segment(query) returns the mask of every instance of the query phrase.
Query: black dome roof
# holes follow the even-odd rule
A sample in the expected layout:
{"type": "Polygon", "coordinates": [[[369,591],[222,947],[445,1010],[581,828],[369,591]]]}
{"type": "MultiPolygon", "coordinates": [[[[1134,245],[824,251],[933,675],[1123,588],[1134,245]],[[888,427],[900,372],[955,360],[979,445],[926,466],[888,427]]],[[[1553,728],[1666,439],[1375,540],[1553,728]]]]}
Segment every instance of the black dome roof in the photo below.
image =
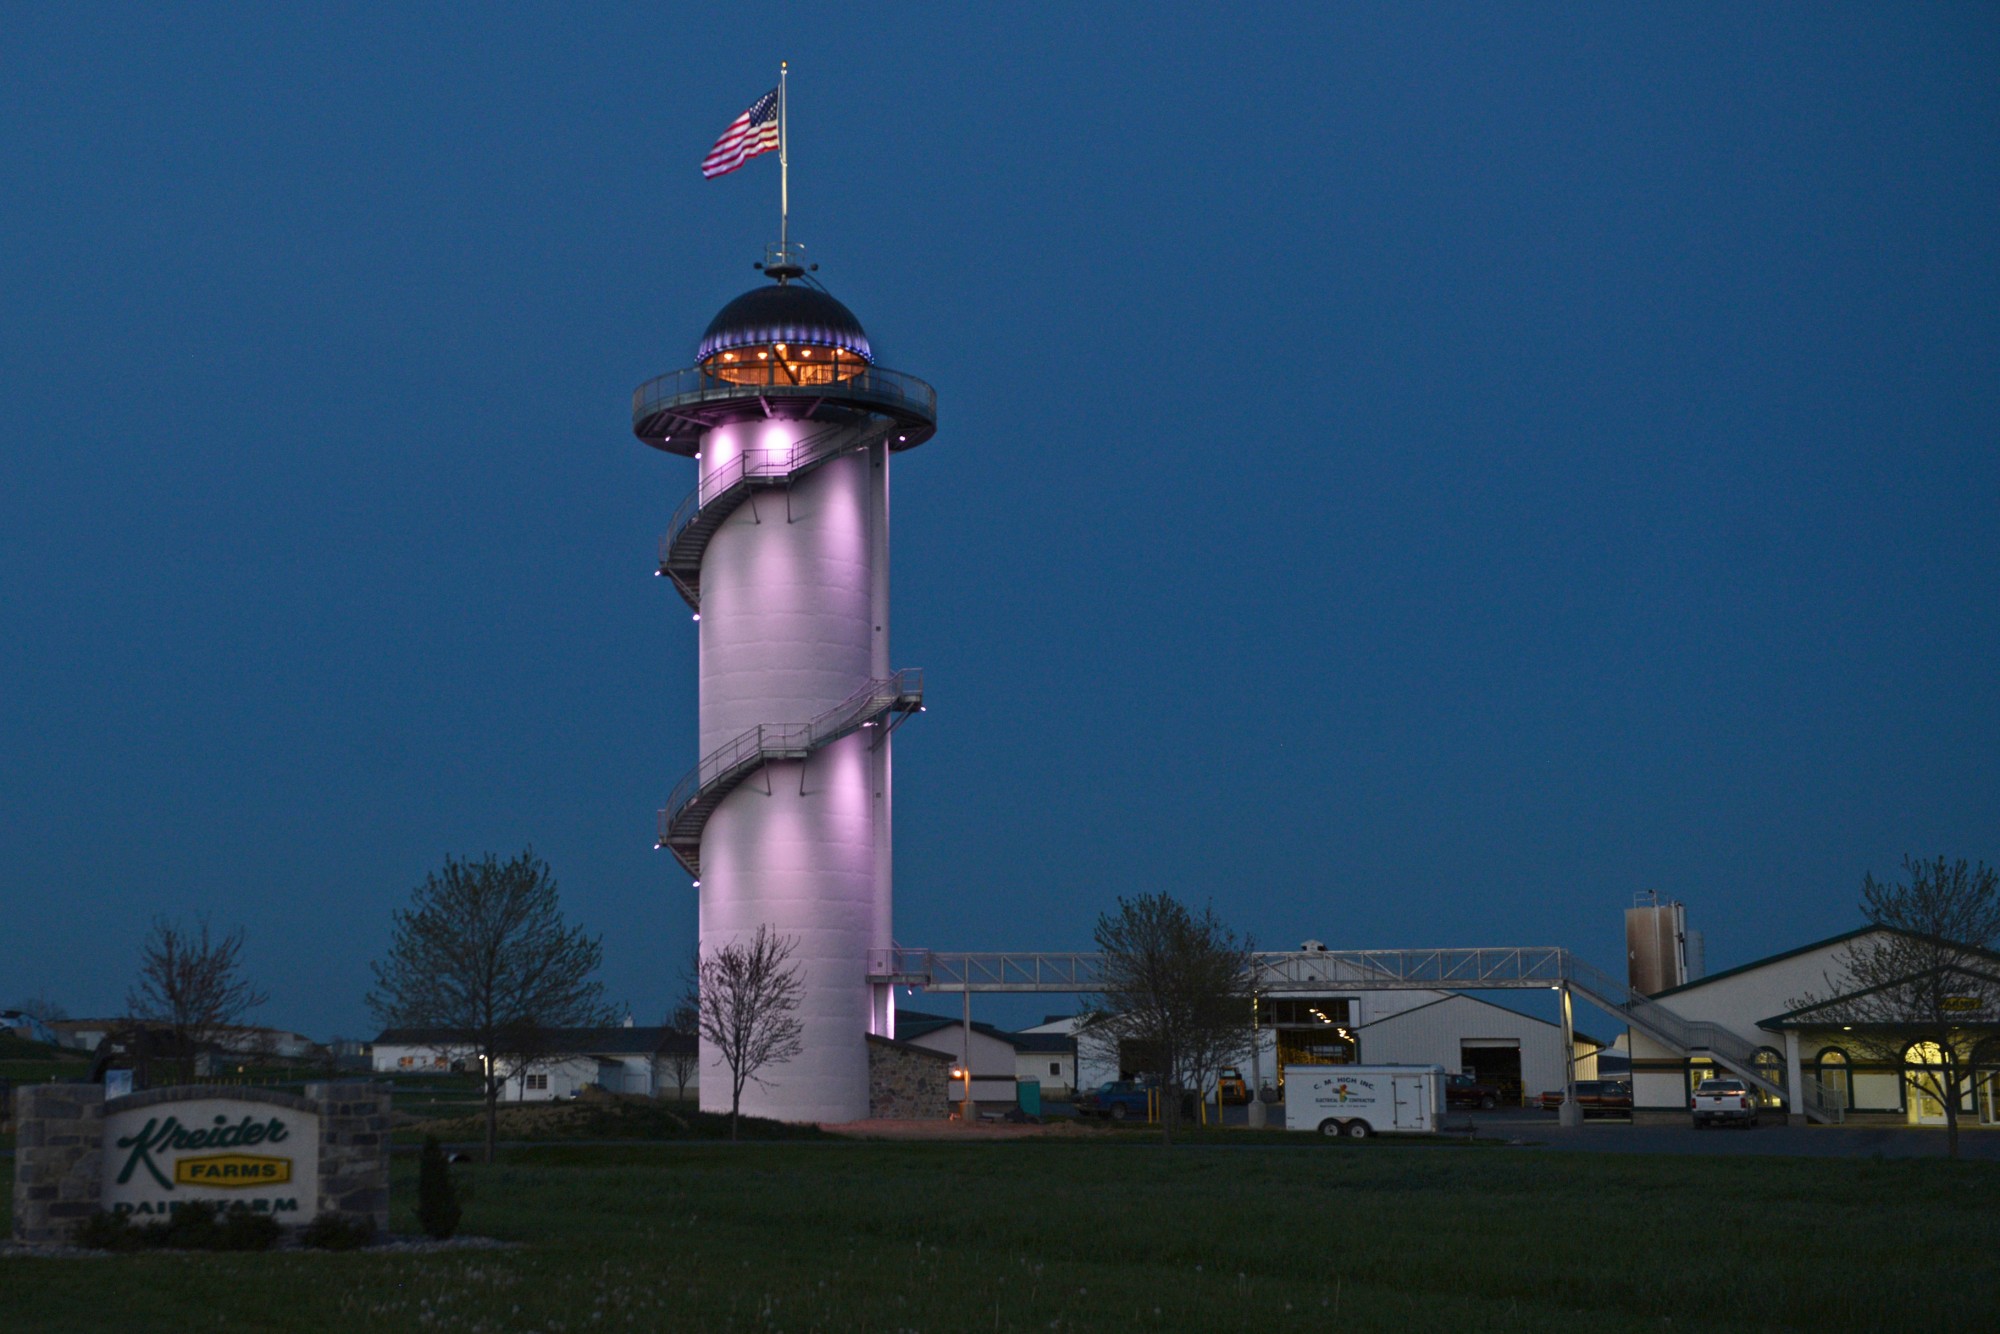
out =
{"type": "Polygon", "coordinates": [[[845,305],[821,289],[798,283],[773,284],[748,291],[728,303],[711,321],[700,342],[697,359],[703,362],[716,353],[738,348],[783,342],[842,348],[873,362],[869,340],[858,320],[845,305]]]}

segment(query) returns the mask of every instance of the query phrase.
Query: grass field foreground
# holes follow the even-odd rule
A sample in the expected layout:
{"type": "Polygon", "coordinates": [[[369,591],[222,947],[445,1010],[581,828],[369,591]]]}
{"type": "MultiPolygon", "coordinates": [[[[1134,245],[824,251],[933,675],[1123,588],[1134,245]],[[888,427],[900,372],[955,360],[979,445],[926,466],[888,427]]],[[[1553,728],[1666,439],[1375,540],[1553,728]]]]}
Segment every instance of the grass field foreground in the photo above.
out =
{"type": "MultiPolygon", "coordinates": [[[[1312,1142],[1289,1147],[1159,1147],[1120,1136],[1064,1143],[545,1146],[513,1150],[494,1166],[459,1169],[468,1193],[463,1231],[523,1243],[514,1249],[426,1254],[149,1255],[109,1258],[0,1260],[0,1311],[9,1330],[924,1330],[1592,1330],[1708,1328],[1720,1317],[1761,1329],[1888,1329],[1921,1320],[1927,1328],[1987,1328],[2000,1271],[1992,1204],[2000,1170],[1984,1164],[1574,1155],[1312,1142]]],[[[412,1230],[414,1162],[396,1164],[397,1230],[412,1230]]]]}

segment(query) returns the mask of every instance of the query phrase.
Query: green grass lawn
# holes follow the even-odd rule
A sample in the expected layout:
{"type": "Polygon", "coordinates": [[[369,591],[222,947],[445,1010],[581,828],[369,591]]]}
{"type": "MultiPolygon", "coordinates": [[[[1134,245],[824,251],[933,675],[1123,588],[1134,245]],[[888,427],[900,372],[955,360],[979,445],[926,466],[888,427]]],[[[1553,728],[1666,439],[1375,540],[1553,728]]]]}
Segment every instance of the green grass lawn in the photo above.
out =
{"type": "MultiPolygon", "coordinates": [[[[509,1251],[429,1254],[152,1255],[68,1260],[0,1260],[0,1325],[11,1331],[132,1330],[1022,1330],[1661,1330],[1717,1327],[1879,1330],[1989,1328],[2000,1279],[1995,1166],[1946,1162],[1658,1157],[1311,1142],[1279,1145],[1204,1143],[1167,1151],[1131,1136],[1110,1134],[1069,1141],[957,1144],[766,1143],[535,1147],[509,1152],[497,1166],[458,1169],[469,1191],[463,1230],[522,1243],[509,1251]]],[[[397,1230],[412,1230],[414,1163],[397,1162],[397,1230]]]]}

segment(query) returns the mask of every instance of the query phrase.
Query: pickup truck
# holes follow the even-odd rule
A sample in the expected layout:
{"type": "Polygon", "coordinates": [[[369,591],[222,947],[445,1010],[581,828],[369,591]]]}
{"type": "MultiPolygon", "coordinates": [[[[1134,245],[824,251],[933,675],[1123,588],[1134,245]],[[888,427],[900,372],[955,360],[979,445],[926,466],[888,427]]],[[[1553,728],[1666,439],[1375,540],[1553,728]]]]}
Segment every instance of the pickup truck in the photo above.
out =
{"type": "Polygon", "coordinates": [[[1474,1108],[1490,1110],[1499,1106],[1503,1091],[1497,1086],[1483,1083],[1472,1076],[1463,1073],[1449,1076],[1446,1082],[1446,1102],[1448,1108],[1474,1108]]]}
{"type": "Polygon", "coordinates": [[[1076,1103],[1077,1113],[1083,1117],[1099,1117],[1117,1121],[1148,1119],[1152,1089],[1135,1081],[1111,1081],[1085,1094],[1076,1103]]]}
{"type": "Polygon", "coordinates": [[[1739,1079],[1710,1078],[1702,1081],[1691,1096],[1690,1105],[1694,1127],[1699,1130],[1714,1122],[1734,1122],[1751,1128],[1758,1124],[1759,1094],[1739,1079]]]}
{"type": "MultiPolygon", "coordinates": [[[[1576,1100],[1584,1118],[1629,1115],[1633,1108],[1632,1088],[1629,1083],[1619,1080],[1579,1080],[1574,1086],[1576,1100]]],[[[1558,1111],[1565,1100],[1565,1090],[1558,1089],[1541,1093],[1538,1101],[1543,1110],[1558,1111]]]]}

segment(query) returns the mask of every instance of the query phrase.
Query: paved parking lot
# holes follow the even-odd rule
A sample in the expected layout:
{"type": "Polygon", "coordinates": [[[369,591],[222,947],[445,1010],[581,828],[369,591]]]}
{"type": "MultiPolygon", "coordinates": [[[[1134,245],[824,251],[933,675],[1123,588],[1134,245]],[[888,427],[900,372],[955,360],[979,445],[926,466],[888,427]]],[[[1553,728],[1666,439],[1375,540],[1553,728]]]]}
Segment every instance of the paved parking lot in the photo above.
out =
{"type": "MultiPolygon", "coordinates": [[[[1697,1131],[1690,1124],[1635,1125],[1623,1120],[1592,1120],[1577,1128],[1561,1128],[1554,1113],[1522,1109],[1487,1112],[1452,1111],[1444,1125],[1462,1131],[1469,1125],[1478,1136],[1516,1142],[1524,1149],[1591,1152],[1909,1158],[1946,1156],[1946,1138],[1941,1128],[1793,1126],[1768,1121],[1753,1129],[1721,1127],[1697,1131]]],[[[1962,1126],[1959,1149],[1962,1159],[2000,1163],[2000,1129],[1962,1126]]],[[[1272,1108],[1272,1125],[1282,1125],[1282,1105],[1272,1108]]],[[[1230,1122],[1239,1123],[1243,1109],[1230,1108],[1230,1122]]]]}
{"type": "MultiPolygon", "coordinates": [[[[1941,1128],[1792,1126],[1770,1121],[1751,1129],[1719,1127],[1698,1131],[1691,1124],[1637,1125],[1620,1121],[1594,1121],[1573,1129],[1558,1126],[1553,1113],[1499,1112],[1471,1116],[1478,1134],[1518,1140],[1556,1150],[1611,1152],[1897,1158],[1944,1157],[1947,1139],[1941,1128]]],[[[1960,1155],[1965,1159],[2000,1162],[2000,1131],[1978,1127],[1960,1130],[1960,1155]]],[[[1459,1113],[1454,1119],[1461,1123],[1468,1118],[1459,1113]]]]}

